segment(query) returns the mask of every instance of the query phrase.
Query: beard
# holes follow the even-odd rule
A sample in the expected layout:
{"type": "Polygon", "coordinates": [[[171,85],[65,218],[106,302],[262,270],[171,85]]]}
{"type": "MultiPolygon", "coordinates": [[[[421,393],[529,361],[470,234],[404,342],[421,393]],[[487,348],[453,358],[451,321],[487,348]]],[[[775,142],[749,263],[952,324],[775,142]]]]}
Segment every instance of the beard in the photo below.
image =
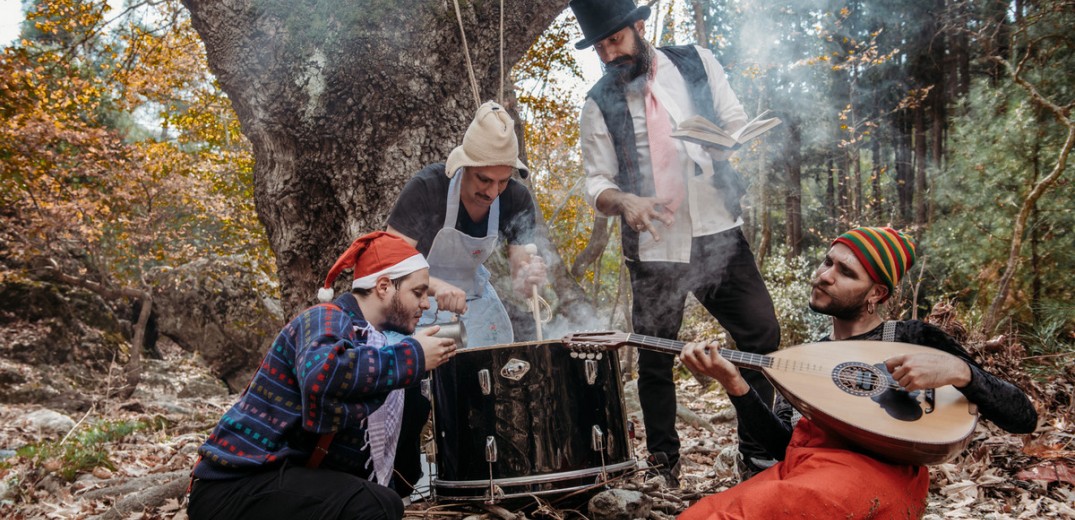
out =
{"type": "Polygon", "coordinates": [[[383,330],[397,332],[406,335],[410,335],[414,333],[415,327],[411,324],[415,314],[406,310],[400,300],[398,292],[396,293],[391,300],[383,325],[383,330]]]}
{"type": "Polygon", "coordinates": [[[654,58],[653,49],[643,41],[637,31],[632,28],[631,32],[634,39],[634,51],[629,55],[621,56],[604,65],[605,74],[613,77],[618,85],[625,86],[640,77],[645,77],[653,66],[654,58]]]}
{"type": "Polygon", "coordinates": [[[839,298],[826,291],[815,279],[811,284],[814,289],[823,291],[829,298],[829,302],[824,304],[816,303],[812,297],[809,302],[809,308],[814,311],[842,320],[849,321],[855,320],[862,315],[866,306],[866,299],[869,289],[857,295],[853,295],[847,298],[839,298]]]}

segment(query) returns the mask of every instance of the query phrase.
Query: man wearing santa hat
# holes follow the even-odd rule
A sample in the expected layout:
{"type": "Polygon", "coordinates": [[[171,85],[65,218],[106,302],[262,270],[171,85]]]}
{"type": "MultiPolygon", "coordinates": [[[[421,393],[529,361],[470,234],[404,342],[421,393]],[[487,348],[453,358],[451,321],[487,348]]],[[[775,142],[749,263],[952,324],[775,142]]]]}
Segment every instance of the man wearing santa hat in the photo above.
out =
{"type": "Polygon", "coordinates": [[[403,407],[403,389],[418,385],[426,372],[446,362],[456,351],[454,340],[434,337],[435,326],[390,345],[384,331],[413,334],[422,312],[428,308],[429,266],[424,257],[403,239],[382,231],[359,237],[332,267],[318,296],[323,303],[307,309],[282,329],[239,401],[226,412],[199,451],[199,459],[193,471],[188,512],[190,519],[264,519],[281,518],[400,519],[404,506],[398,494],[389,487],[403,407]],[[334,299],[331,287],[338,274],[350,267],[354,272],[352,291],[334,299]]]}

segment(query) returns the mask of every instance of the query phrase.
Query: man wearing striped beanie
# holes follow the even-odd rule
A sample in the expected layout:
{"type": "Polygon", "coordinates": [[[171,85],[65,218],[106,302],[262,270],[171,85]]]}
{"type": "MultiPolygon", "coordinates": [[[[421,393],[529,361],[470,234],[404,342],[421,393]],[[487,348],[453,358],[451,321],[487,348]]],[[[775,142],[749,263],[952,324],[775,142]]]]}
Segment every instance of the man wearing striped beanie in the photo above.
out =
{"type": "MultiPolygon", "coordinates": [[[[797,419],[789,403],[781,397],[770,411],[741,376],[738,369],[720,355],[715,344],[699,343],[685,345],[680,357],[689,368],[716,378],[724,387],[748,435],[758,440],[778,463],[729,490],[702,499],[679,516],[679,520],[778,518],[793,510],[797,516],[816,518],[919,518],[923,515],[930,481],[926,466],[893,463],[877,459],[808,419],[797,419]]],[[[832,318],[832,333],[821,340],[867,340],[895,341],[935,348],[935,352],[896,355],[885,361],[885,367],[904,390],[915,391],[952,385],[977,407],[981,417],[1012,433],[1030,433],[1038,423],[1035,408],[1020,388],[984,370],[957,341],[935,326],[916,320],[886,321],[878,314],[876,306],[889,298],[915,260],[917,249],[913,239],[890,227],[859,227],[835,238],[813,278],[809,307],[832,318]]],[[[868,342],[854,346],[867,349],[868,342]]]]}
{"type": "Polygon", "coordinates": [[[843,251],[834,247],[838,244],[846,246],[865,270],[870,280],[879,286],[874,288],[878,293],[875,298],[869,298],[865,309],[868,314],[875,314],[877,304],[884,303],[894,292],[903,276],[916,260],[916,244],[907,236],[901,232],[889,227],[858,227],[841,235],[833,241],[833,251],[843,251]]]}
{"type": "Polygon", "coordinates": [[[890,292],[878,303],[883,303],[892,293],[904,274],[916,261],[916,245],[912,240],[901,232],[889,227],[859,227],[845,233],[834,240],[834,244],[841,243],[847,245],[863,265],[872,280],[887,287],[890,292]]]}

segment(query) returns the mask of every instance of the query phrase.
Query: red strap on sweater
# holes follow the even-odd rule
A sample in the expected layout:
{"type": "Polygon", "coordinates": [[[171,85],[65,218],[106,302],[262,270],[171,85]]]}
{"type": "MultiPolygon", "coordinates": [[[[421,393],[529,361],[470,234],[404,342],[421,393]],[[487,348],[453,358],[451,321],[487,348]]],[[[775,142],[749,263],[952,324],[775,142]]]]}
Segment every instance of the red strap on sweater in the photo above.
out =
{"type": "Polygon", "coordinates": [[[332,441],[336,433],[337,432],[333,432],[321,435],[306,465],[307,468],[314,469],[319,467],[325,457],[328,453],[328,448],[332,441]]]}
{"type": "MultiPolygon", "coordinates": [[[[322,462],[324,458],[328,453],[328,449],[333,440],[336,432],[331,432],[320,436],[313,452],[307,462],[306,467],[312,469],[318,468],[322,462]]],[[[323,303],[318,305],[320,306],[342,312],[343,309],[333,303],[323,303]]]]}
{"type": "Polygon", "coordinates": [[[199,455],[196,460],[190,474],[190,480],[188,486],[186,490],[186,495],[187,493],[188,497],[192,490],[193,485],[196,479],[194,476],[194,471],[198,465],[202,462],[202,457],[203,456],[199,455]]]}

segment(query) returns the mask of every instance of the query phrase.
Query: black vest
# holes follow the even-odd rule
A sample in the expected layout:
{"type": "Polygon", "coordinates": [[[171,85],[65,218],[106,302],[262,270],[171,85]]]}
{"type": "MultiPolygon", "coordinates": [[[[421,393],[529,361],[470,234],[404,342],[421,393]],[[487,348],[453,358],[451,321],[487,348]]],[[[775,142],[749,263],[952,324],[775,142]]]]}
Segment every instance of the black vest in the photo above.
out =
{"type": "MultiPolygon", "coordinates": [[[[639,174],[635,132],[623,85],[618,83],[612,76],[606,75],[587,94],[599,106],[613,142],[618,164],[615,180],[622,191],[648,197],[654,196],[651,185],[642,182],[639,174]]],[[[659,48],[673,63],[685,80],[695,113],[721,126],[714,109],[714,102],[704,66],[695,46],[685,45],[659,48]]],[[[746,191],[742,179],[727,161],[714,161],[713,184],[721,193],[725,205],[734,220],[742,214],[739,200],[746,191]]],[[[638,258],[638,232],[624,224],[621,228],[624,254],[629,258],[638,258]]]]}

